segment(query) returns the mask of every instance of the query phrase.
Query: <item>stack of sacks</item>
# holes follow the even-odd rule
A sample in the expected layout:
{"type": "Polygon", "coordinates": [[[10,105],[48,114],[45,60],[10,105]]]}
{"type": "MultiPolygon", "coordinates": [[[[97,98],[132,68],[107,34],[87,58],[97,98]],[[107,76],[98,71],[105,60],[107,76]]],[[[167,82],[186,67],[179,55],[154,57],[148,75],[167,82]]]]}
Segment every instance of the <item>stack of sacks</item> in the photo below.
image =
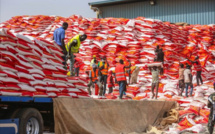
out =
{"type": "MultiPolygon", "coordinates": [[[[178,111],[179,113],[179,120],[178,124],[174,127],[178,132],[189,131],[196,133],[204,132],[203,124],[205,124],[205,126],[208,122],[208,119],[210,111],[210,109],[206,106],[207,104],[207,97],[202,97],[206,90],[213,90],[211,89],[207,89],[203,90],[198,88],[197,90],[196,88],[195,96],[197,93],[201,93],[201,95],[192,99],[192,98],[185,99],[183,98],[178,97],[174,97],[174,101],[175,99],[180,105],[180,109],[182,109],[178,111]]],[[[169,132],[173,132],[172,131],[171,129],[169,129],[169,132]]]]}
{"type": "MultiPolygon", "coordinates": [[[[96,55],[98,58],[105,55],[107,58],[112,71],[120,58],[130,60],[132,64],[140,67],[139,79],[138,84],[143,85],[139,89],[141,93],[144,93],[142,89],[146,89],[145,92],[149,92],[151,88],[151,73],[145,65],[153,61],[155,57],[155,48],[158,44],[163,50],[165,55],[164,70],[164,75],[159,78],[174,81],[178,79],[178,73],[179,61],[183,63],[188,63],[187,58],[194,59],[196,55],[199,55],[201,63],[204,68],[202,73],[203,79],[213,81],[215,72],[214,69],[214,61],[212,60],[214,57],[215,44],[214,37],[215,25],[204,25],[206,26],[198,25],[185,26],[183,27],[174,25],[167,22],[163,22],[159,20],[151,19],[140,17],[134,19],[112,18],[97,19],[95,18],[86,18],[78,15],[74,15],[67,18],[56,16],[21,16],[13,17],[12,19],[0,24],[0,28],[7,28],[11,31],[18,30],[24,34],[29,34],[27,30],[16,24],[19,24],[37,26],[42,26],[37,30],[35,28],[33,33],[39,36],[30,35],[45,42],[51,40],[55,29],[61,26],[64,21],[68,22],[69,26],[66,32],[66,42],[78,33],[86,33],[89,37],[81,44],[80,53],[75,56],[81,58],[85,65],[80,71],[82,76],[87,80],[86,70],[90,70],[90,62],[92,58],[92,55],[96,55]],[[33,18],[27,21],[26,17],[33,18]]],[[[161,82],[159,92],[164,94],[162,96],[170,97],[170,93],[163,90],[163,87],[168,83],[164,82],[161,82]]],[[[56,56],[60,61],[60,52],[56,56]]],[[[55,49],[51,46],[48,46],[49,49],[55,49]]],[[[194,69],[192,74],[195,74],[194,69]]],[[[195,76],[194,81],[195,83],[195,76]]]]}
{"type": "Polygon", "coordinates": [[[75,81],[71,81],[71,78],[67,78],[66,71],[62,66],[61,51],[58,45],[54,43],[49,42],[45,40],[38,40],[34,38],[29,36],[25,36],[19,33],[15,34],[4,28],[5,29],[0,29],[0,56],[1,54],[0,63],[0,94],[10,96],[23,96],[46,97],[72,97],[76,98],[81,97],[89,97],[87,92],[83,91],[86,87],[86,82],[76,77],[75,81]]]}
{"type": "Polygon", "coordinates": [[[142,17],[139,17],[135,19],[135,26],[136,36],[139,42],[141,42],[141,45],[142,49],[140,49],[140,60],[139,58],[140,63],[148,63],[154,60],[155,55],[154,50],[156,46],[156,42],[157,40],[155,38],[156,34],[157,26],[159,22],[158,20],[148,19],[146,19],[142,17]]]}

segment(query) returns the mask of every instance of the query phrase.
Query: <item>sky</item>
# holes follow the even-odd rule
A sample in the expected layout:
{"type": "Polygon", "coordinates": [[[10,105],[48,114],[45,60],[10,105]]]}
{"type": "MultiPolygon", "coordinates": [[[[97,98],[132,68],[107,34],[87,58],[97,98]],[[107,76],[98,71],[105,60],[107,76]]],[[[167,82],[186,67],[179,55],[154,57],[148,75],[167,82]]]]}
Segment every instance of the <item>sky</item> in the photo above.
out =
{"type": "Polygon", "coordinates": [[[59,16],[68,17],[74,14],[80,15],[84,17],[91,18],[95,18],[97,13],[90,9],[90,7],[88,4],[89,2],[104,1],[102,0],[0,0],[0,23],[10,19],[11,17],[21,15],[55,15],[59,16]]]}

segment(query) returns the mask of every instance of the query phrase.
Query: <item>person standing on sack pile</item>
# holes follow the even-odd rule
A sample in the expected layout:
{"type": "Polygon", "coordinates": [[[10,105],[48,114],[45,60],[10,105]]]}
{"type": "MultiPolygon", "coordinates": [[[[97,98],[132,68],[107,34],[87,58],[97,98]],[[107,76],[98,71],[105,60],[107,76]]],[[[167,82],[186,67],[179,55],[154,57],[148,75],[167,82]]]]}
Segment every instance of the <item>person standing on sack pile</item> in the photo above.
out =
{"type": "Polygon", "coordinates": [[[79,34],[75,36],[71,39],[70,40],[65,47],[67,51],[67,55],[66,60],[69,59],[70,59],[70,71],[71,71],[70,75],[74,74],[73,73],[72,68],[73,70],[74,62],[74,53],[79,53],[79,49],[82,41],[83,42],[87,37],[87,36],[86,34],[82,34],[82,35],[79,34]]]}
{"type": "Polygon", "coordinates": [[[151,70],[152,77],[152,81],[151,90],[153,97],[152,95],[152,100],[154,97],[154,95],[156,100],[158,95],[159,81],[159,76],[161,68],[159,65],[159,67],[155,66],[152,67],[149,67],[150,72],[151,70]],[[156,86],[156,95],[154,94],[154,90],[156,86]]]}
{"type": "Polygon", "coordinates": [[[185,71],[184,66],[183,64],[178,65],[180,66],[179,71],[179,87],[181,90],[180,96],[182,96],[182,94],[184,90],[185,86],[184,79],[184,69],[185,71]]]}
{"type": "Polygon", "coordinates": [[[162,48],[160,49],[159,50],[157,56],[157,60],[158,62],[162,62],[161,71],[161,75],[163,75],[163,71],[164,57],[164,53],[162,48]]]}
{"type": "Polygon", "coordinates": [[[155,56],[156,58],[159,51],[159,45],[157,45],[155,51],[155,56]]]}
{"type": "Polygon", "coordinates": [[[209,134],[213,134],[214,127],[215,123],[215,93],[212,93],[208,98],[208,102],[207,107],[210,108],[210,113],[208,121],[208,128],[209,134]]]}
{"type": "MultiPolygon", "coordinates": [[[[70,69],[67,73],[67,76],[75,76],[76,75],[76,71],[75,68],[77,64],[76,61],[77,63],[76,58],[76,56],[74,54],[74,59],[75,57],[74,61],[74,65],[73,69],[72,67],[73,71],[72,70],[73,74],[69,74],[71,73],[70,69]]],[[[67,65],[70,64],[70,61],[67,60],[67,64],[66,62],[67,65]]],[[[65,67],[66,67],[66,66],[65,65],[65,67]]]]}
{"type": "Polygon", "coordinates": [[[195,69],[197,73],[196,74],[197,85],[199,86],[199,79],[202,85],[203,83],[203,81],[201,75],[202,69],[201,64],[199,60],[199,56],[196,56],[195,59],[195,61],[191,61],[194,66],[195,69]]]}
{"type": "Polygon", "coordinates": [[[100,78],[100,82],[102,82],[104,86],[103,95],[105,95],[106,91],[107,78],[109,65],[105,56],[104,56],[100,62],[98,64],[99,69],[101,72],[100,78]]]}
{"type": "Polygon", "coordinates": [[[99,69],[98,69],[96,64],[96,60],[94,60],[94,64],[92,65],[91,70],[89,74],[90,81],[87,86],[89,87],[87,89],[90,95],[91,93],[90,87],[92,86],[94,88],[95,87],[94,84],[98,84],[97,85],[99,88],[99,96],[103,96],[103,87],[99,80],[99,69]]]}
{"type": "Polygon", "coordinates": [[[111,94],[113,91],[113,86],[115,89],[114,80],[112,74],[114,72],[110,71],[109,70],[108,79],[107,77],[107,82],[109,90],[109,94],[111,94]]]}
{"type": "Polygon", "coordinates": [[[193,87],[192,80],[192,76],[190,68],[190,67],[187,63],[186,68],[184,71],[184,79],[186,91],[186,97],[188,97],[188,91],[189,85],[191,87],[190,96],[191,97],[192,97],[193,87]]]}
{"type": "Polygon", "coordinates": [[[126,93],[124,92],[126,89],[126,80],[127,82],[125,74],[125,68],[129,68],[131,67],[131,63],[129,60],[129,66],[125,66],[124,63],[124,62],[121,58],[119,62],[120,64],[117,65],[115,69],[115,71],[116,79],[119,85],[119,90],[120,94],[119,99],[122,99],[123,93],[126,93]]]}
{"type": "Polygon", "coordinates": [[[69,23],[65,22],[61,25],[63,26],[55,30],[53,35],[53,39],[61,48],[64,55],[65,56],[62,56],[63,59],[65,61],[61,63],[65,66],[66,64],[66,59],[67,51],[66,51],[64,39],[65,39],[65,31],[66,31],[68,27],[68,24],[69,23]]]}
{"type": "Polygon", "coordinates": [[[96,61],[96,55],[93,55],[93,60],[92,58],[91,63],[90,65],[91,67],[94,62],[95,59],[96,61]]]}

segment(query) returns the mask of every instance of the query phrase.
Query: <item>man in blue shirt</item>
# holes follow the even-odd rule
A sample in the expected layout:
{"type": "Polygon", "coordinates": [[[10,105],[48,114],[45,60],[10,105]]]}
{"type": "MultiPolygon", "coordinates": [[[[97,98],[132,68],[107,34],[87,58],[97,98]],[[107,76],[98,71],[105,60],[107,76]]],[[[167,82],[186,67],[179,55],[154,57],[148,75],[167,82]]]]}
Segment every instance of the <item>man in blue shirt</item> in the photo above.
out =
{"type": "Polygon", "coordinates": [[[54,31],[53,40],[61,47],[64,54],[65,55],[61,57],[64,59],[63,65],[64,64],[65,66],[66,62],[65,61],[67,53],[65,46],[64,37],[65,39],[65,31],[68,27],[68,23],[66,22],[64,22],[62,26],[62,27],[59,28],[54,31]]]}

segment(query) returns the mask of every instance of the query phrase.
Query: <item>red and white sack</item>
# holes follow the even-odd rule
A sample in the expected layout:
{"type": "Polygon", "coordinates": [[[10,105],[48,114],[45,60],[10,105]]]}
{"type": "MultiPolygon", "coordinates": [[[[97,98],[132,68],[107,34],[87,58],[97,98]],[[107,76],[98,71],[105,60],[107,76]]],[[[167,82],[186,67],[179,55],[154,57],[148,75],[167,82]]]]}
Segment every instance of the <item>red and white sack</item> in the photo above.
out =
{"type": "MultiPolygon", "coordinates": [[[[8,76],[5,72],[0,70],[0,77],[7,77],[8,76]]],[[[13,74],[15,74],[14,72],[13,74]]]]}
{"type": "Polygon", "coordinates": [[[15,65],[15,67],[19,72],[23,72],[29,74],[29,71],[24,67],[19,65],[15,65]]]}
{"type": "Polygon", "coordinates": [[[2,72],[3,72],[9,77],[13,78],[18,79],[18,78],[17,74],[11,71],[7,70],[3,70],[2,72]]]}
{"type": "Polygon", "coordinates": [[[66,78],[67,76],[67,75],[61,72],[55,72],[57,71],[53,72],[52,71],[52,76],[58,78],[66,78]]]}
{"type": "Polygon", "coordinates": [[[14,90],[0,90],[0,94],[4,96],[21,96],[23,94],[21,92],[14,90]]]}
{"type": "Polygon", "coordinates": [[[36,91],[35,88],[26,84],[18,84],[18,85],[21,89],[22,90],[26,91],[35,92],[36,91]]]}
{"type": "Polygon", "coordinates": [[[77,97],[79,96],[75,93],[67,93],[72,97],[77,97]]]}
{"type": "Polygon", "coordinates": [[[48,97],[54,98],[57,97],[57,94],[52,92],[48,92],[50,93],[47,93],[48,97]]]}
{"type": "Polygon", "coordinates": [[[47,92],[60,92],[57,88],[53,87],[46,87],[47,92]]]}
{"type": "Polygon", "coordinates": [[[147,63],[147,66],[150,67],[157,66],[157,67],[161,66],[162,68],[162,62],[154,62],[152,63],[147,63]]]}
{"type": "Polygon", "coordinates": [[[39,80],[33,80],[35,81],[30,81],[30,84],[33,86],[46,86],[47,85],[46,82],[39,80]]]}
{"type": "Polygon", "coordinates": [[[67,88],[68,87],[67,84],[58,82],[55,82],[55,83],[56,88],[67,88]]]}
{"type": "Polygon", "coordinates": [[[58,71],[58,70],[55,66],[47,64],[43,64],[42,66],[44,70],[45,69],[54,71],[58,71]]]}
{"type": "Polygon", "coordinates": [[[18,84],[19,82],[19,81],[13,78],[7,77],[0,77],[0,82],[3,82],[5,84],[18,84]]]}
{"type": "Polygon", "coordinates": [[[47,88],[46,90],[46,87],[40,86],[36,86],[34,87],[36,91],[41,92],[46,92],[47,88]]]}
{"type": "Polygon", "coordinates": [[[29,73],[32,74],[38,74],[44,76],[45,76],[44,72],[38,69],[28,69],[29,73]]]}
{"type": "Polygon", "coordinates": [[[31,80],[35,80],[35,78],[31,75],[26,73],[18,72],[17,74],[19,78],[23,78],[31,80]]]}
{"type": "Polygon", "coordinates": [[[37,74],[33,74],[31,75],[35,78],[33,79],[42,80],[44,79],[44,76],[37,74]]]}
{"type": "Polygon", "coordinates": [[[66,89],[70,92],[80,92],[82,91],[76,88],[68,88],[66,89]]]}
{"type": "Polygon", "coordinates": [[[48,94],[43,92],[34,92],[33,95],[35,97],[48,97],[48,94]]]}
{"type": "Polygon", "coordinates": [[[13,66],[0,62],[0,69],[3,70],[8,70],[14,72],[18,72],[13,66]]]}
{"type": "Polygon", "coordinates": [[[205,132],[205,128],[202,126],[204,125],[198,124],[196,125],[195,125],[190,128],[185,129],[185,130],[190,131],[192,131],[194,133],[200,133],[205,132]]]}
{"type": "Polygon", "coordinates": [[[20,87],[16,84],[8,84],[4,87],[6,87],[6,89],[11,90],[20,90],[20,87]]]}

